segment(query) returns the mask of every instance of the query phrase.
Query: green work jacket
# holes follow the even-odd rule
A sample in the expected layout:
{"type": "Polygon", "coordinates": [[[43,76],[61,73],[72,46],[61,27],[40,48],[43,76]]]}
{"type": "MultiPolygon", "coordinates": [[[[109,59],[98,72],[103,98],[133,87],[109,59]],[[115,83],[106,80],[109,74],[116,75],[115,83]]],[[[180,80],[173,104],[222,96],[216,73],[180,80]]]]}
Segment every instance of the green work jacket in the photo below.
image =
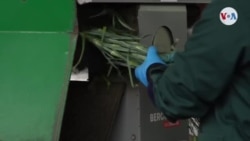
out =
{"type": "Polygon", "coordinates": [[[174,58],[175,62],[164,70],[162,65],[151,65],[147,71],[149,83],[152,89],[154,102],[157,107],[162,110],[166,117],[177,120],[182,119],[186,119],[192,117],[200,118],[200,123],[199,141],[250,141],[250,0],[214,0],[204,10],[200,19],[195,26],[193,33],[185,45],[185,51],[177,53],[174,58]]]}

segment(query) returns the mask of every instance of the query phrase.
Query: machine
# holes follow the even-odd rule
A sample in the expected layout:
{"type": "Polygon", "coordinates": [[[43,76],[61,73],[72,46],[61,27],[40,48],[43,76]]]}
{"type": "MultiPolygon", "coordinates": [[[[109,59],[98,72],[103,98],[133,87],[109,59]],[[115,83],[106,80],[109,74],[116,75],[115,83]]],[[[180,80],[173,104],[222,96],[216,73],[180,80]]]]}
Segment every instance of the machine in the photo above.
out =
{"type": "MultiPolygon", "coordinates": [[[[69,0],[44,0],[40,1],[24,0],[13,1],[7,0],[0,1],[0,13],[1,17],[0,26],[0,76],[1,80],[0,87],[0,141],[58,141],[59,139],[67,93],[71,72],[77,37],[77,22],[75,1],[69,0]]],[[[141,86],[134,88],[128,86],[123,98],[110,140],[115,141],[188,141],[188,121],[179,121],[175,124],[168,122],[162,113],[153,106],[147,96],[145,88],[141,86]]],[[[178,39],[176,46],[181,52],[187,39],[187,14],[186,3],[208,3],[210,0],[103,0],[77,0],[78,4],[101,3],[134,3],[139,4],[138,15],[139,36],[149,35],[140,42],[146,45],[151,45],[154,41],[158,29],[162,27],[168,31],[169,39],[167,43],[173,44],[178,39]]],[[[164,48],[165,42],[161,42],[161,38],[158,38],[156,43],[163,52],[169,50],[164,48]]],[[[72,79],[77,80],[76,76],[71,76],[72,79]]],[[[86,79],[81,78],[81,81],[86,79]]],[[[82,74],[81,76],[87,76],[82,74]]]]}
{"type": "MultiPolygon", "coordinates": [[[[189,124],[186,120],[175,123],[169,122],[163,114],[163,113],[154,107],[148,97],[145,87],[141,86],[134,88],[128,86],[124,95],[117,119],[115,123],[111,138],[112,141],[150,141],[154,140],[161,141],[188,141],[190,136],[189,131],[189,124]]],[[[188,1],[182,0],[179,1],[175,0],[134,0],[132,1],[128,0],[124,1],[112,0],[78,0],[79,4],[96,3],[139,3],[139,7],[137,13],[136,12],[138,22],[139,36],[142,37],[141,43],[147,46],[155,44],[161,52],[167,52],[170,50],[165,46],[175,45],[178,51],[183,51],[185,43],[188,37],[188,33],[189,29],[188,24],[187,8],[186,4],[197,3],[208,3],[208,0],[192,0],[188,1]]]]}
{"type": "MultiPolygon", "coordinates": [[[[131,98],[127,98],[124,102],[123,108],[121,112],[120,121],[117,122],[118,126],[114,131],[114,136],[113,141],[119,140],[122,141],[128,141],[128,137],[130,137],[130,141],[150,141],[154,140],[161,141],[188,141],[189,138],[188,123],[187,121],[179,121],[176,123],[172,123],[167,120],[163,113],[154,107],[147,94],[147,90],[143,86],[139,86],[139,90],[128,89],[124,98],[133,96],[134,100],[131,100],[131,98]],[[125,113],[131,116],[129,120],[123,117],[125,113]],[[121,129],[124,125],[126,129],[121,129]],[[136,120],[132,122],[131,120],[136,120]]],[[[184,45],[187,39],[187,13],[185,5],[147,4],[141,4],[138,11],[138,17],[139,33],[141,37],[148,35],[140,41],[148,46],[153,44],[157,46],[160,52],[167,52],[171,49],[166,48],[173,44],[177,39],[176,47],[179,51],[183,50],[184,45]],[[167,33],[164,37],[162,31],[157,31],[162,28],[166,30],[167,33]]]]}

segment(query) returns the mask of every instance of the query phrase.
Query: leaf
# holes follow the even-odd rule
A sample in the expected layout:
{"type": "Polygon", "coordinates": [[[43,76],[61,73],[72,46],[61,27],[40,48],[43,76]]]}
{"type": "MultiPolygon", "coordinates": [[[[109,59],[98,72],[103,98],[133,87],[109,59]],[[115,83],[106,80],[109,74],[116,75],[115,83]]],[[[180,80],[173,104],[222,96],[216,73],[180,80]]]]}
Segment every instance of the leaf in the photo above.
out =
{"type": "Polygon", "coordinates": [[[115,14],[116,18],[121,25],[125,28],[131,31],[135,31],[135,29],[134,29],[127,24],[123,21],[122,17],[117,14],[116,15],[115,14]]]}
{"type": "Polygon", "coordinates": [[[110,65],[110,66],[107,73],[107,77],[109,77],[113,69],[113,66],[110,65]]]}
{"type": "Polygon", "coordinates": [[[108,12],[110,12],[105,9],[103,9],[103,10],[95,15],[89,16],[90,20],[91,18],[95,18],[109,14],[108,12]]]}
{"type": "Polygon", "coordinates": [[[81,63],[83,56],[85,48],[85,43],[86,39],[84,35],[80,35],[82,36],[82,44],[80,56],[77,62],[73,67],[73,71],[77,69],[78,65],[81,63]]]}
{"type": "Polygon", "coordinates": [[[129,66],[127,66],[129,74],[129,77],[132,88],[134,88],[135,85],[134,84],[131,70],[131,67],[129,63],[129,54],[127,54],[127,65],[129,66]]]}
{"type": "Polygon", "coordinates": [[[102,33],[101,42],[103,45],[103,39],[104,41],[105,34],[107,30],[107,27],[105,25],[102,30],[102,33]]]}

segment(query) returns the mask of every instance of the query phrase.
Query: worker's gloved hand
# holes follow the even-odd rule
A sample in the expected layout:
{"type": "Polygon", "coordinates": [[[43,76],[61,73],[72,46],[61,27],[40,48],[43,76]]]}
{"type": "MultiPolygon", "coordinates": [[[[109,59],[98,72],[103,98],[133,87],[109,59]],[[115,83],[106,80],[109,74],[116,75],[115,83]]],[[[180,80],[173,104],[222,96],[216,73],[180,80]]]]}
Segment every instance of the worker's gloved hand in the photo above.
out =
{"type": "Polygon", "coordinates": [[[153,64],[165,64],[159,56],[157,52],[157,51],[156,47],[152,46],[151,45],[148,49],[147,56],[144,62],[135,69],[135,75],[137,79],[147,87],[148,86],[147,73],[147,69],[153,64]]]}

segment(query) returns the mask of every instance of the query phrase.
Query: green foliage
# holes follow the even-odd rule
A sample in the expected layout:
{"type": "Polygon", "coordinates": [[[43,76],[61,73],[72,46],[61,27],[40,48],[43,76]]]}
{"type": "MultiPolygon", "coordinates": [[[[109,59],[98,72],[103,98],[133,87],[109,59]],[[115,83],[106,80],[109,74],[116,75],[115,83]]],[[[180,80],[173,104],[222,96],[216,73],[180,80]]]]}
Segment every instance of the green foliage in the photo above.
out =
{"type": "MultiPolygon", "coordinates": [[[[133,76],[132,70],[141,64],[142,64],[146,57],[147,53],[147,47],[146,47],[140,43],[141,38],[133,34],[134,29],[127,24],[126,23],[118,13],[112,10],[103,10],[105,11],[101,13],[112,14],[113,16],[113,22],[112,20],[113,25],[111,27],[95,28],[92,29],[87,31],[81,32],[81,35],[83,39],[83,41],[87,40],[93,44],[101,51],[103,55],[107,60],[110,65],[110,70],[109,68],[108,75],[109,75],[112,69],[114,69],[120,74],[121,74],[120,67],[126,67],[128,70],[129,77],[131,85],[134,87],[133,76]]],[[[172,57],[174,55],[174,51],[168,54],[161,54],[161,58],[167,63],[171,63],[173,62],[172,57]]],[[[83,47],[84,49],[84,44],[83,47]]]]}

